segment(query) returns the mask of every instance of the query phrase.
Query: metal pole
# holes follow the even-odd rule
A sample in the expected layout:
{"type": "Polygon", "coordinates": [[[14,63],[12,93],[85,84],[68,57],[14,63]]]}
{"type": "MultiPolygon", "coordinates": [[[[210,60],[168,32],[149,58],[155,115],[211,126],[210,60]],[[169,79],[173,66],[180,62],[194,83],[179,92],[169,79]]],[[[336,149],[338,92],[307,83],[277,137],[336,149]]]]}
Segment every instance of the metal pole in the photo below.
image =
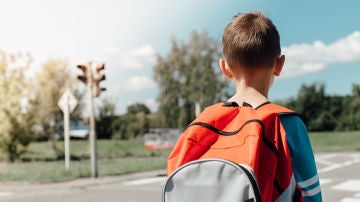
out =
{"type": "Polygon", "coordinates": [[[97,148],[96,139],[97,141],[95,126],[94,104],[94,99],[92,93],[93,84],[93,80],[91,72],[92,65],[90,62],[89,68],[87,68],[89,79],[90,77],[90,81],[88,85],[89,86],[90,106],[90,132],[89,136],[90,142],[90,150],[91,170],[91,177],[96,178],[98,177],[97,164],[97,148]]]}
{"type": "Polygon", "coordinates": [[[67,96],[66,99],[66,106],[64,112],[64,140],[65,164],[65,170],[69,170],[70,166],[70,143],[69,126],[70,119],[69,116],[69,96],[67,96]]]}

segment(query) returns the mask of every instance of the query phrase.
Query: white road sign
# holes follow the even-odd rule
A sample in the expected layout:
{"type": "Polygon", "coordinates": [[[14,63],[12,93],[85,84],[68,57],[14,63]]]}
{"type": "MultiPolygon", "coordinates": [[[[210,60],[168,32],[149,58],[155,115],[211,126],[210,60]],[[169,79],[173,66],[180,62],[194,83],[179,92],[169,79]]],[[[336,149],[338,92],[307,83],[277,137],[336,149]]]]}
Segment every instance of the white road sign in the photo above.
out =
{"type": "Polygon", "coordinates": [[[78,103],[77,99],[75,97],[70,91],[71,90],[67,89],[62,96],[58,102],[58,105],[63,112],[67,111],[67,109],[69,113],[73,112],[73,111],[76,107],[78,103]],[[67,108],[68,106],[68,110],[67,108]]]}

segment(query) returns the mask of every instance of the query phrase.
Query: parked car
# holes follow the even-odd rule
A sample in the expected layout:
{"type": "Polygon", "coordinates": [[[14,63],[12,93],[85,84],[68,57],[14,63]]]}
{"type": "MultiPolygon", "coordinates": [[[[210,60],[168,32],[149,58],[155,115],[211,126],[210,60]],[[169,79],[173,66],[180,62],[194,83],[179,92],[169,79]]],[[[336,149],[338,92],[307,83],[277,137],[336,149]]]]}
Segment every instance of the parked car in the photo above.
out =
{"type": "Polygon", "coordinates": [[[163,128],[157,128],[153,129],[150,129],[149,133],[145,133],[144,136],[144,145],[146,149],[163,149],[172,148],[175,144],[177,141],[182,130],[183,129],[163,128]]]}
{"type": "MultiPolygon", "coordinates": [[[[69,128],[70,126],[69,132],[70,138],[77,139],[86,139],[88,136],[90,131],[88,126],[81,122],[80,121],[70,120],[70,123],[69,128]]],[[[56,133],[55,135],[57,139],[63,139],[64,135],[64,130],[62,126],[62,130],[57,132],[56,133]]]]}
{"type": "Polygon", "coordinates": [[[69,133],[71,138],[77,138],[84,139],[88,137],[89,133],[89,127],[81,122],[79,121],[75,121],[71,120],[70,123],[70,129],[69,133]]]}

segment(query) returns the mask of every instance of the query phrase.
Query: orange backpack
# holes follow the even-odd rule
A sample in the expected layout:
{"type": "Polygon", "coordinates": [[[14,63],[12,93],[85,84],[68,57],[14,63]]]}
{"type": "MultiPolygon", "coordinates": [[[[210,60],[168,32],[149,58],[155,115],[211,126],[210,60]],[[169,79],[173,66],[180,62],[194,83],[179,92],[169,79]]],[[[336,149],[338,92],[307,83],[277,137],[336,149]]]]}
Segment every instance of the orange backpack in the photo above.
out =
{"type": "Polygon", "coordinates": [[[251,168],[255,175],[259,188],[262,201],[275,201],[290,183],[292,172],[289,150],[286,141],[286,136],[285,131],[279,119],[279,115],[293,113],[293,111],[277,105],[268,102],[255,109],[247,106],[235,106],[234,103],[227,102],[225,103],[219,103],[206,108],[184,131],[180,137],[168,159],[167,166],[167,170],[168,176],[181,166],[192,161],[200,159],[225,159],[237,164],[244,164],[251,168]]]}

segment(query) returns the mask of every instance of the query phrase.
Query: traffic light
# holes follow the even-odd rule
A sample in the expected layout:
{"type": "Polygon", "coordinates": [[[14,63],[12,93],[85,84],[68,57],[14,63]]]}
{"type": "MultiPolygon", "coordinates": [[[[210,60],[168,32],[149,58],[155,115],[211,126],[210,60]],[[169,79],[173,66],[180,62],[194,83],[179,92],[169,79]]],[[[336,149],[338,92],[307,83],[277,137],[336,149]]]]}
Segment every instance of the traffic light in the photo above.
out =
{"type": "Polygon", "coordinates": [[[105,64],[103,63],[92,63],[92,78],[93,82],[92,93],[93,96],[98,97],[101,93],[101,92],[106,90],[106,88],[100,87],[100,82],[106,79],[105,75],[100,73],[102,72],[101,71],[105,69],[105,64]]]}
{"type": "Polygon", "coordinates": [[[88,67],[85,65],[77,65],[77,68],[81,69],[82,73],[82,74],[77,76],[77,80],[78,79],[84,83],[86,86],[90,81],[89,82],[88,72],[87,73],[88,67]]]}

